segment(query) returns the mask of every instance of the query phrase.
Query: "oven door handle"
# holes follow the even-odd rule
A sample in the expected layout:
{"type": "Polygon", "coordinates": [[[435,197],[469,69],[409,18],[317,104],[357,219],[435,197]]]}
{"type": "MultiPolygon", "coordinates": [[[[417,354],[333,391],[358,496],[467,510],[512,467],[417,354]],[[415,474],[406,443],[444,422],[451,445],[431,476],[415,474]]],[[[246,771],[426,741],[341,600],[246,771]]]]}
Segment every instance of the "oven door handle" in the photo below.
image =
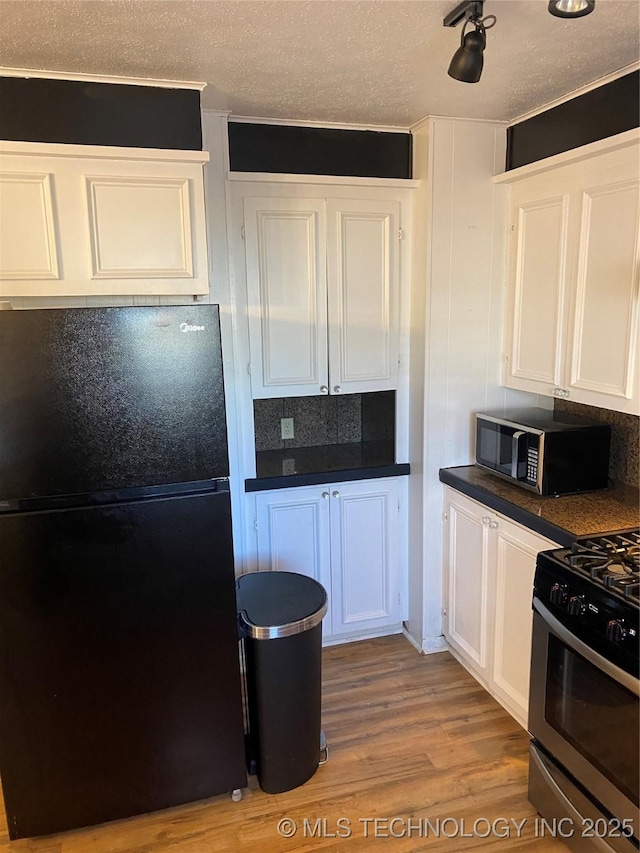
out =
{"type": "Polygon", "coordinates": [[[533,602],[533,607],[547,624],[550,629],[570,648],[624,687],[636,696],[640,696],[640,682],[637,677],[623,670],[592,649],[585,643],[573,634],[548,610],[544,604],[534,597],[533,602]]]}

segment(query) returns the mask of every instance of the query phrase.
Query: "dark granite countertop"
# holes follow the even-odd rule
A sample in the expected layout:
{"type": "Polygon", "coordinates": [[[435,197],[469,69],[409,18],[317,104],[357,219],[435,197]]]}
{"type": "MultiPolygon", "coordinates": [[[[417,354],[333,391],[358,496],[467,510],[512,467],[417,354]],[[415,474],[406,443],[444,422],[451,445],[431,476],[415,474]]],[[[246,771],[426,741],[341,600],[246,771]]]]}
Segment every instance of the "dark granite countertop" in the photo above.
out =
{"type": "Polygon", "coordinates": [[[256,453],[256,478],[245,480],[245,491],[257,491],[298,486],[405,475],[409,473],[409,464],[394,462],[394,441],[368,441],[299,448],[288,448],[281,450],[260,451],[256,453]]]}
{"type": "Polygon", "coordinates": [[[639,526],[640,522],[640,498],[638,489],[620,484],[605,490],[558,497],[541,497],[472,465],[440,469],[440,480],[450,486],[521,524],[563,545],[569,545],[578,537],[639,526]]]}

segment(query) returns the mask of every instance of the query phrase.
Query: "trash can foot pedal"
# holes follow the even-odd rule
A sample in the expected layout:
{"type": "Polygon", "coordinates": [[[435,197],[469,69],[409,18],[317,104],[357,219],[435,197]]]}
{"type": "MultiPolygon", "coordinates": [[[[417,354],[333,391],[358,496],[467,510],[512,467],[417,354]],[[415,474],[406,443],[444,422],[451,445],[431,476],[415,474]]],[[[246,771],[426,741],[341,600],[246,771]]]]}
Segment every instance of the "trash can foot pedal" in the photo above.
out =
{"type": "Polygon", "coordinates": [[[320,737],[320,755],[319,766],[327,763],[329,758],[329,752],[325,734],[321,730],[320,737]]]}

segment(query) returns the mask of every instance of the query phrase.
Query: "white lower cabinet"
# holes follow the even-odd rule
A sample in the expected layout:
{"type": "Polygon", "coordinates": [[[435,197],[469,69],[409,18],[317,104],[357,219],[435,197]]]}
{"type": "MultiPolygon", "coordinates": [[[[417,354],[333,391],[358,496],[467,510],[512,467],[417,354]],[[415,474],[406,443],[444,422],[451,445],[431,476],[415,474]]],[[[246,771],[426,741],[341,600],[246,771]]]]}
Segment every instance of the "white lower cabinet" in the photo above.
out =
{"type": "Polygon", "coordinates": [[[329,609],[323,624],[324,638],[349,638],[376,633],[386,633],[386,628],[399,628],[406,615],[406,597],[403,584],[404,567],[400,537],[400,485],[394,477],[268,491],[256,493],[256,524],[259,571],[274,570],[298,572],[314,578],[324,585],[329,597],[329,609]]]}
{"type": "Polygon", "coordinates": [[[489,692],[526,728],[527,724],[532,621],[531,605],[536,558],[539,551],[555,548],[560,546],[450,488],[445,488],[445,605],[444,634],[454,655],[489,692]]]}

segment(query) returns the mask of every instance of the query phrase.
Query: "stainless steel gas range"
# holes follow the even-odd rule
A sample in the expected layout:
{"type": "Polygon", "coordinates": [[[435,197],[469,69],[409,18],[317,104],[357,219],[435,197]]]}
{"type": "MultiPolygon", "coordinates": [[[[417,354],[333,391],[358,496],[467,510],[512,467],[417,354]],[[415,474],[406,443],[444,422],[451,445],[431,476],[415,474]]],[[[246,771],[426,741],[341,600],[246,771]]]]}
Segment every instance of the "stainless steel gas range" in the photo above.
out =
{"type": "Polygon", "coordinates": [[[638,851],[640,834],[638,817],[639,795],[639,648],[640,536],[636,529],[578,540],[572,547],[540,553],[537,558],[533,604],[534,612],[529,719],[531,736],[529,775],[529,798],[543,817],[555,822],[564,820],[561,835],[576,851],[638,851]]]}

